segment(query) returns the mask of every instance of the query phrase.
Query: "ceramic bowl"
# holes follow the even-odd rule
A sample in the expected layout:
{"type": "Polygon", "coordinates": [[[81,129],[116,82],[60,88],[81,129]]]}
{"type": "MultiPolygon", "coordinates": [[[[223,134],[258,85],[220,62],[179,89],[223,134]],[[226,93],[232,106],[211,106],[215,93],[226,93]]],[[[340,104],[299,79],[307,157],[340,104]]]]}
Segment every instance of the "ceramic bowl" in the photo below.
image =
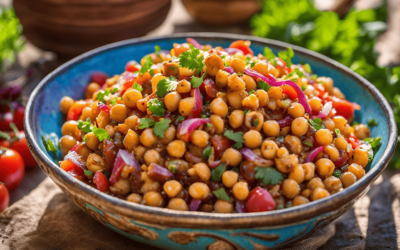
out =
{"type": "Polygon", "coordinates": [[[79,207],[106,226],[134,240],[166,249],[260,249],[279,248],[296,242],[327,225],[344,213],[365,193],[386,167],[392,156],[397,142],[397,130],[391,107],[379,91],[368,81],[337,62],[311,51],[284,43],[250,36],[210,33],[188,33],[160,37],[132,39],[105,46],[86,53],[62,65],[42,80],[31,95],[26,108],[25,123],[25,130],[29,147],[42,169],[79,207]],[[186,37],[193,37],[203,44],[219,45],[227,48],[231,42],[239,39],[252,41],[251,47],[257,53],[262,53],[264,46],[268,46],[275,52],[291,46],[295,52],[294,63],[302,61],[309,63],[316,74],[331,77],[348,99],[361,105],[361,110],[355,112],[355,121],[366,123],[373,117],[379,125],[371,129],[372,137],[381,136],[382,144],[364,177],[353,185],[340,192],[320,200],[286,209],[267,212],[238,214],[225,214],[194,212],[181,212],[160,208],[151,207],[128,202],[103,193],[81,182],[64,172],[46,151],[42,142],[42,135],[54,132],[59,136],[64,119],[59,110],[59,100],[66,95],[78,100],[84,97],[83,91],[88,81],[88,72],[98,69],[112,75],[122,73],[126,62],[133,59],[138,61],[146,54],[154,51],[154,46],[159,45],[163,49],[170,49],[174,43],[184,43],[186,37]]]}

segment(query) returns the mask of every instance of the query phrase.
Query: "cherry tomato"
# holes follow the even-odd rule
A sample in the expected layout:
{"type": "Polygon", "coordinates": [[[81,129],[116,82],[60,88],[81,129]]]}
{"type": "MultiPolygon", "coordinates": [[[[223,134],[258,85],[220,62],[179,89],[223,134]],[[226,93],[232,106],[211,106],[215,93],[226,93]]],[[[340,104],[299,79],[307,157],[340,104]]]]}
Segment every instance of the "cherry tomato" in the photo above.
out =
{"type": "Polygon", "coordinates": [[[233,42],[229,47],[231,48],[235,48],[241,50],[245,56],[246,55],[249,54],[253,56],[254,54],[251,48],[250,47],[250,41],[247,41],[240,40],[233,42]]]}
{"type": "Polygon", "coordinates": [[[282,87],[283,91],[283,94],[286,94],[291,100],[295,100],[294,99],[298,98],[297,92],[294,89],[294,88],[288,85],[283,85],[282,87]]]}
{"type": "Polygon", "coordinates": [[[216,159],[220,159],[224,151],[232,146],[232,142],[227,138],[222,136],[215,136],[210,138],[213,145],[215,152],[215,157],[216,159]]]}
{"type": "Polygon", "coordinates": [[[23,122],[24,118],[25,107],[21,106],[18,106],[14,111],[13,123],[17,126],[18,130],[24,130],[23,122]]]}
{"type": "Polygon", "coordinates": [[[13,116],[11,112],[6,112],[8,113],[0,114],[0,131],[11,131],[11,129],[9,125],[12,121],[13,123],[13,116]]]}
{"type": "Polygon", "coordinates": [[[5,184],[0,182],[0,213],[6,209],[9,205],[9,193],[5,184]]]}
{"type": "Polygon", "coordinates": [[[6,148],[10,147],[10,145],[9,141],[5,140],[0,140],[0,147],[5,147],[6,148]]]}
{"type": "Polygon", "coordinates": [[[84,181],[86,178],[85,173],[84,175],[84,170],[75,164],[69,159],[66,160],[61,162],[60,167],[69,174],[79,180],[84,181]]]}
{"type": "Polygon", "coordinates": [[[131,61],[130,61],[126,64],[125,69],[125,71],[128,71],[134,73],[132,72],[139,71],[141,68],[140,64],[133,60],[131,61]]]}
{"type": "Polygon", "coordinates": [[[24,132],[21,131],[18,137],[19,139],[11,144],[11,149],[15,150],[16,151],[22,156],[24,163],[25,167],[29,168],[37,166],[37,162],[36,161],[32,155],[27,144],[24,132]]]}
{"type": "Polygon", "coordinates": [[[14,190],[18,186],[22,180],[25,172],[24,162],[22,158],[19,153],[12,149],[9,149],[2,147],[0,149],[0,182],[4,182],[10,192],[14,190]]]}
{"type": "Polygon", "coordinates": [[[98,171],[97,171],[94,177],[93,181],[96,185],[98,190],[100,190],[102,192],[107,192],[109,189],[109,184],[108,180],[104,174],[102,172],[98,171]]]}
{"type": "Polygon", "coordinates": [[[101,86],[105,84],[108,77],[108,75],[102,72],[96,72],[91,75],[91,82],[93,82],[97,83],[101,86]]]}
{"type": "Polygon", "coordinates": [[[88,106],[88,104],[84,101],[76,101],[70,108],[68,112],[67,119],[68,120],[78,120],[84,108],[88,106]]]}
{"type": "Polygon", "coordinates": [[[267,189],[265,189],[261,187],[256,187],[250,192],[246,205],[248,212],[260,212],[273,210],[275,207],[275,202],[270,194],[267,189]]]}

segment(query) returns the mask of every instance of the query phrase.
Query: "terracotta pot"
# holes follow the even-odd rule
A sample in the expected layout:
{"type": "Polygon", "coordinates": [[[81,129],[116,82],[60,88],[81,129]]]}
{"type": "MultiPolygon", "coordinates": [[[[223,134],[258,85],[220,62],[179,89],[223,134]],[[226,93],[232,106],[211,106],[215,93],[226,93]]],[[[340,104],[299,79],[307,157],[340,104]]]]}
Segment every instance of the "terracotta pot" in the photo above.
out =
{"type": "Polygon", "coordinates": [[[237,24],[244,23],[250,19],[252,15],[259,11],[262,8],[258,0],[182,0],[183,3],[188,12],[199,22],[210,25],[220,25],[237,24]]]}
{"type": "Polygon", "coordinates": [[[52,51],[62,58],[70,58],[92,49],[103,45],[121,40],[142,36],[157,27],[165,20],[171,5],[171,0],[104,0],[100,1],[96,0],[14,0],[14,5],[16,13],[24,29],[23,33],[32,44],[42,49],[52,51]]]}

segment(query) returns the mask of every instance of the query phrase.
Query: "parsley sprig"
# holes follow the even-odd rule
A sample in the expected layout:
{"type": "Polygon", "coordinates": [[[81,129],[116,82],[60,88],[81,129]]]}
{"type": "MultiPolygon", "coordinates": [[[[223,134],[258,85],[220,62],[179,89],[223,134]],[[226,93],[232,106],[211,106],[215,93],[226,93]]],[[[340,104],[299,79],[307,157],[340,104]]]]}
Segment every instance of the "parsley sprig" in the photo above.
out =
{"type": "Polygon", "coordinates": [[[153,129],[153,131],[156,136],[160,138],[164,138],[164,134],[167,129],[168,129],[171,122],[171,120],[169,119],[164,119],[158,122],[156,122],[150,118],[141,118],[139,121],[139,129],[143,129],[148,128],[154,126],[153,129]]]}
{"type": "Polygon", "coordinates": [[[259,87],[265,91],[267,92],[271,87],[269,84],[262,80],[261,79],[258,83],[259,87]]]}
{"type": "Polygon", "coordinates": [[[135,89],[139,91],[140,92],[144,91],[143,90],[143,87],[139,84],[136,82],[134,82],[133,86],[132,84],[132,89],[135,89]]]}
{"type": "Polygon", "coordinates": [[[213,181],[221,181],[222,175],[226,170],[226,164],[222,164],[224,163],[221,164],[211,171],[211,177],[213,181]]]}
{"type": "Polygon", "coordinates": [[[159,81],[157,85],[157,95],[162,98],[163,97],[165,96],[167,92],[175,90],[178,84],[178,83],[175,77],[171,76],[169,77],[171,78],[165,78],[159,81]]]}
{"type": "Polygon", "coordinates": [[[256,167],[255,169],[256,171],[255,178],[259,180],[262,180],[262,183],[265,185],[270,185],[268,184],[275,185],[280,181],[284,179],[282,174],[275,169],[270,167],[256,167]]]}
{"type": "Polygon", "coordinates": [[[96,97],[96,100],[98,100],[103,103],[106,103],[106,100],[104,98],[111,94],[113,94],[117,92],[118,92],[119,89],[118,88],[114,88],[112,89],[107,89],[103,91],[98,93],[96,97]]]}
{"type": "Polygon", "coordinates": [[[224,137],[225,136],[231,140],[235,141],[235,144],[233,146],[234,148],[239,149],[241,148],[244,142],[243,136],[243,132],[238,132],[234,133],[232,130],[228,130],[224,133],[224,137]]]}
{"type": "MultiPolygon", "coordinates": [[[[188,69],[192,70],[196,70],[196,74],[201,74],[202,71],[204,67],[204,55],[199,56],[201,52],[198,48],[194,48],[192,44],[190,44],[190,50],[183,52],[179,57],[179,66],[188,68],[188,69]]],[[[204,72],[204,74],[200,77],[193,76],[190,82],[191,82],[193,88],[197,88],[201,85],[206,74],[206,72],[204,72]]]]}
{"type": "Polygon", "coordinates": [[[144,65],[141,68],[139,72],[139,74],[143,75],[144,74],[148,71],[149,71],[152,65],[153,65],[153,61],[151,57],[152,56],[147,56],[145,59],[144,65]]]}
{"type": "Polygon", "coordinates": [[[163,102],[157,99],[153,99],[148,102],[148,107],[150,111],[151,111],[153,115],[158,116],[164,116],[165,110],[163,107],[163,102]]]}
{"type": "Polygon", "coordinates": [[[308,123],[318,131],[319,130],[325,127],[321,124],[322,122],[321,118],[317,118],[319,117],[315,118],[314,120],[310,119],[309,118],[308,123]]]}
{"type": "Polygon", "coordinates": [[[266,59],[267,57],[267,59],[273,66],[277,66],[276,56],[272,51],[270,48],[266,47],[264,48],[264,52],[263,54],[266,59]]]}
{"type": "Polygon", "coordinates": [[[229,201],[230,199],[226,192],[224,188],[221,188],[215,191],[213,191],[213,194],[219,199],[226,200],[224,201],[229,201]]]}
{"type": "Polygon", "coordinates": [[[292,63],[291,59],[294,57],[294,52],[292,48],[288,47],[286,51],[279,51],[278,56],[286,62],[286,66],[289,68],[291,67],[292,63]]]}
{"type": "Polygon", "coordinates": [[[90,118],[89,118],[85,121],[79,121],[78,124],[78,129],[79,129],[84,132],[87,133],[93,132],[99,140],[100,142],[104,140],[110,140],[111,138],[105,129],[98,128],[95,126],[90,122],[90,118]]]}

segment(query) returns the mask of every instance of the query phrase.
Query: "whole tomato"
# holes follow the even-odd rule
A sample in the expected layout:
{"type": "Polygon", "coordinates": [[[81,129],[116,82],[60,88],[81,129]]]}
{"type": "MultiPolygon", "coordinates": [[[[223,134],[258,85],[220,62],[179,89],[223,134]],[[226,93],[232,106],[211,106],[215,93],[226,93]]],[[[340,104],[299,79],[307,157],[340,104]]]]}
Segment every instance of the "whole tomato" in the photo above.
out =
{"type": "Polygon", "coordinates": [[[30,151],[26,141],[25,135],[23,131],[22,130],[19,134],[18,139],[19,140],[15,141],[11,144],[11,149],[15,150],[16,151],[22,156],[24,163],[25,167],[29,168],[37,166],[36,160],[35,160],[30,151]]]}
{"type": "Polygon", "coordinates": [[[24,130],[23,121],[24,117],[25,107],[21,106],[15,108],[14,113],[13,122],[19,130],[24,130]]]}
{"type": "Polygon", "coordinates": [[[4,183],[10,192],[14,190],[18,186],[22,180],[25,172],[24,162],[21,156],[15,150],[2,147],[0,147],[0,182],[4,183]]]}
{"type": "Polygon", "coordinates": [[[261,187],[255,187],[249,194],[248,199],[246,205],[248,212],[260,212],[273,210],[275,207],[275,203],[272,197],[268,191],[268,190],[261,187]]]}
{"type": "Polygon", "coordinates": [[[11,131],[10,124],[12,121],[13,123],[13,116],[11,112],[7,112],[3,114],[0,114],[0,131],[11,131]]]}
{"type": "Polygon", "coordinates": [[[8,207],[9,203],[9,193],[5,184],[0,182],[0,213],[6,209],[8,207]]]}

